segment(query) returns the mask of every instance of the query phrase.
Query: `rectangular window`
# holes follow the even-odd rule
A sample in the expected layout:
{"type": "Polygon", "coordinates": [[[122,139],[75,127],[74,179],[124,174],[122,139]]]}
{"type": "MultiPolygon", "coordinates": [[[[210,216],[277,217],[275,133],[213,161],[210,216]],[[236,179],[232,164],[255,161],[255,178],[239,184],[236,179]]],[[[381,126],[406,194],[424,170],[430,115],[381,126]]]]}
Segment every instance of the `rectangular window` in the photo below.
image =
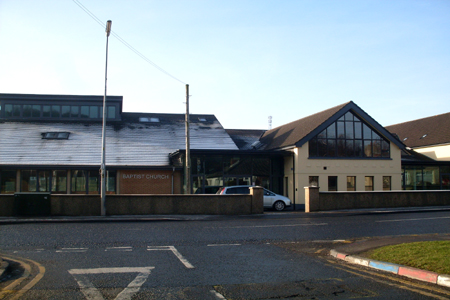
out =
{"type": "Polygon", "coordinates": [[[90,106],[90,109],[89,118],[99,118],[98,113],[99,115],[99,107],[97,106],[90,106]]]}
{"type": "Polygon", "coordinates": [[[106,181],[106,192],[109,194],[115,194],[116,188],[116,172],[114,171],[105,171],[107,172],[106,181]]]}
{"type": "Polygon", "coordinates": [[[71,118],[78,118],[79,114],[79,106],[71,106],[71,118]]]}
{"type": "Polygon", "coordinates": [[[51,117],[51,107],[48,105],[43,105],[43,115],[41,116],[46,117],[51,117]]]}
{"type": "Polygon", "coordinates": [[[32,106],[30,105],[23,105],[23,117],[31,117],[32,113],[32,106]]]}
{"type": "Polygon", "coordinates": [[[13,111],[12,115],[15,117],[20,117],[21,111],[21,105],[13,105],[13,111]]]}
{"type": "Polygon", "coordinates": [[[41,106],[39,105],[32,105],[32,117],[40,117],[41,111],[41,106]]]}
{"type": "Polygon", "coordinates": [[[312,187],[319,187],[319,176],[309,176],[309,186],[312,187]]]}
{"type": "Polygon", "coordinates": [[[51,108],[51,117],[54,118],[59,118],[60,116],[60,105],[52,105],[51,108]]]}
{"type": "Polygon", "coordinates": [[[24,192],[36,192],[37,190],[37,171],[35,170],[22,170],[21,173],[21,191],[24,192]]]}
{"type": "Polygon", "coordinates": [[[71,179],[71,193],[80,194],[86,194],[86,179],[85,172],[81,170],[72,170],[71,179]]]}
{"type": "Polygon", "coordinates": [[[356,176],[347,176],[347,191],[356,191],[356,176]]]}
{"type": "Polygon", "coordinates": [[[81,106],[81,118],[89,118],[89,106],[81,106]]]}
{"type": "Polygon", "coordinates": [[[56,170],[52,172],[52,186],[51,191],[55,193],[67,193],[67,171],[61,170],[56,170]]]}
{"type": "Polygon", "coordinates": [[[391,190],[391,176],[383,176],[383,190],[391,190]]]}
{"type": "Polygon", "coordinates": [[[69,106],[63,105],[65,106],[62,106],[61,116],[64,118],[69,118],[70,116],[70,106],[69,106]]]}
{"type": "Polygon", "coordinates": [[[50,176],[51,172],[49,171],[39,171],[38,174],[38,182],[39,192],[50,192],[50,176]]]}
{"type": "Polygon", "coordinates": [[[16,171],[2,170],[4,171],[0,171],[0,193],[3,194],[11,194],[16,192],[16,171]]]}
{"type": "Polygon", "coordinates": [[[338,187],[337,182],[337,176],[328,176],[328,191],[335,191],[339,190],[336,188],[338,187]]]}
{"type": "Polygon", "coordinates": [[[88,186],[89,194],[99,194],[100,190],[100,179],[99,172],[97,171],[88,171],[88,186]]]}
{"type": "Polygon", "coordinates": [[[115,106],[108,106],[107,109],[107,118],[110,119],[114,119],[115,117],[115,106]]]}
{"type": "Polygon", "coordinates": [[[365,179],[365,190],[368,191],[373,191],[374,189],[374,177],[372,176],[366,176],[365,179]]]}
{"type": "Polygon", "coordinates": [[[6,104],[5,107],[5,117],[10,117],[12,116],[13,108],[12,104],[6,104]]]}

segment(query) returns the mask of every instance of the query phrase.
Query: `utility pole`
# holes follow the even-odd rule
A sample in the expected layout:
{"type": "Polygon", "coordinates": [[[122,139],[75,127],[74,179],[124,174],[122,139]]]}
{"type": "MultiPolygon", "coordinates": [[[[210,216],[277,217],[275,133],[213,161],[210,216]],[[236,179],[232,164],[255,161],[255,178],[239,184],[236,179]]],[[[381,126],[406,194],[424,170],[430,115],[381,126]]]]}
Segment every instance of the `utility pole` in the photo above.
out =
{"type": "Polygon", "coordinates": [[[185,194],[190,194],[191,192],[191,179],[190,181],[191,173],[190,148],[190,132],[189,128],[190,124],[189,117],[189,86],[190,85],[186,84],[186,106],[185,127],[186,146],[185,171],[185,178],[184,182],[185,190],[185,194]]]}

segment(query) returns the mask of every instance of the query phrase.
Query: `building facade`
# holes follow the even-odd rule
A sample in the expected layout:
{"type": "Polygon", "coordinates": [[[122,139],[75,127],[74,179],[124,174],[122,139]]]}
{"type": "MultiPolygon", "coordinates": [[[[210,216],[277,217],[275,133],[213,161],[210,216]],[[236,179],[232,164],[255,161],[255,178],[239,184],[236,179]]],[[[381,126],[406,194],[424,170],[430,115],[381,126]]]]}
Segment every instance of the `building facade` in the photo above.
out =
{"type": "MultiPolygon", "coordinates": [[[[426,131],[418,141],[434,141],[425,145],[407,144],[415,139],[409,137],[417,123],[407,126],[394,125],[384,128],[354,102],[348,102],[270,130],[252,130],[224,129],[214,115],[190,115],[191,193],[214,193],[220,186],[241,185],[259,185],[289,197],[295,205],[304,205],[304,186],[317,186],[323,191],[371,191],[413,189],[449,189],[450,165],[447,154],[442,155],[450,145],[448,115],[439,118],[441,134],[436,140],[433,128],[420,125],[426,131]],[[443,147],[433,155],[425,156],[435,147],[443,147]]],[[[0,94],[0,193],[33,192],[47,192],[63,194],[99,194],[100,175],[103,96],[0,94]]],[[[107,96],[106,148],[107,194],[178,194],[183,192],[184,172],[186,167],[185,114],[128,113],[122,111],[122,96],[107,96]]],[[[425,124],[437,123],[437,119],[433,119],[425,124]]]]}

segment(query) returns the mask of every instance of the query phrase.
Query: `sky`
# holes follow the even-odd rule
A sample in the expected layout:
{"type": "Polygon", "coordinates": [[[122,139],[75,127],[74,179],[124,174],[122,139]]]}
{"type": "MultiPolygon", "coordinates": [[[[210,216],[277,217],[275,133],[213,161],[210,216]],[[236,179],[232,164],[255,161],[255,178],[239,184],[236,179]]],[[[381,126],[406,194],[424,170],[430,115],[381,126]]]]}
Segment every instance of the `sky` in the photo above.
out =
{"type": "Polygon", "coordinates": [[[107,94],[123,96],[123,112],[182,113],[186,111],[186,84],[189,84],[190,114],[214,114],[226,129],[269,129],[269,115],[274,128],[352,100],[384,127],[390,125],[450,112],[450,0],[331,0],[89,0],[0,0],[0,93],[103,95],[105,87],[106,40],[105,25],[107,20],[112,20],[112,34],[109,38],[108,55],[107,94]],[[121,41],[138,51],[139,56],[121,41]]]}

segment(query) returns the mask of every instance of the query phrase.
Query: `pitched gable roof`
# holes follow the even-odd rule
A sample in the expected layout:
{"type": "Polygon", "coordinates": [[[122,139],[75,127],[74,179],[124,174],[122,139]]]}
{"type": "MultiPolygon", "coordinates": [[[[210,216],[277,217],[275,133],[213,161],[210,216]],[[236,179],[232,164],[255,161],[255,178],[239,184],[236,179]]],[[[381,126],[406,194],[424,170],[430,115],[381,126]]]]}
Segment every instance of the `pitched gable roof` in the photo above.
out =
{"type": "Polygon", "coordinates": [[[263,135],[260,141],[266,145],[265,149],[267,150],[280,149],[293,146],[300,147],[308,141],[341,117],[346,113],[351,111],[357,115],[379,133],[402,149],[406,146],[401,142],[352,101],[351,101],[304,118],[278,127],[268,131],[263,135]]]}
{"type": "Polygon", "coordinates": [[[397,134],[404,144],[412,148],[419,147],[450,143],[450,113],[444,113],[446,114],[437,115],[429,117],[393,125],[387,126],[385,127],[391,132],[397,134]]]}
{"type": "Polygon", "coordinates": [[[272,149],[288,147],[294,145],[303,138],[332,116],[341,110],[347,103],[334,107],[326,110],[278,127],[268,131],[262,136],[261,141],[262,143],[267,144],[266,149],[272,149]]]}

